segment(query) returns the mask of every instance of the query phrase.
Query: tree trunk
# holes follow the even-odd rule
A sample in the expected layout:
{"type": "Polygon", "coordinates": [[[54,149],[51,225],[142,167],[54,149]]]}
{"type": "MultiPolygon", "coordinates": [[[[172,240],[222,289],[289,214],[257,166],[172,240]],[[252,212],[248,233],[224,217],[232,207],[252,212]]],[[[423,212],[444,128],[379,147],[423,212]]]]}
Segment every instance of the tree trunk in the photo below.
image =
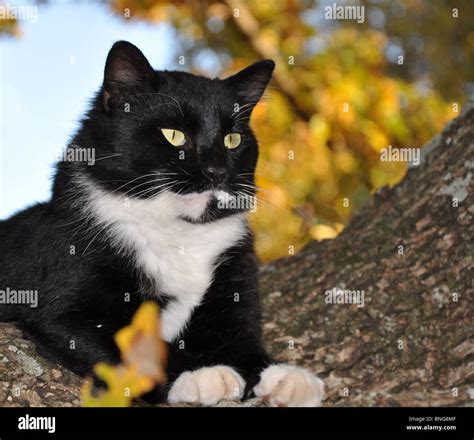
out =
{"type": "MultiPolygon", "coordinates": [[[[471,405],[474,394],[474,338],[472,296],[472,244],[473,230],[472,177],[474,165],[474,102],[469,102],[459,117],[448,125],[444,131],[423,148],[421,164],[409,170],[403,181],[392,189],[384,188],[354,217],[347,228],[336,239],[311,243],[297,255],[279,260],[261,268],[261,281],[265,320],[264,331],[268,348],[279,360],[309,367],[325,379],[327,392],[325,406],[408,406],[412,405],[453,406],[471,405]],[[329,296],[335,292],[359,291],[359,296],[329,296]],[[348,304],[356,298],[360,304],[348,304]]],[[[31,343],[22,339],[19,331],[9,324],[0,324],[0,406],[75,406],[79,404],[79,390],[82,380],[70,372],[39,357],[31,343]]],[[[251,404],[262,404],[254,399],[251,404]]]]}

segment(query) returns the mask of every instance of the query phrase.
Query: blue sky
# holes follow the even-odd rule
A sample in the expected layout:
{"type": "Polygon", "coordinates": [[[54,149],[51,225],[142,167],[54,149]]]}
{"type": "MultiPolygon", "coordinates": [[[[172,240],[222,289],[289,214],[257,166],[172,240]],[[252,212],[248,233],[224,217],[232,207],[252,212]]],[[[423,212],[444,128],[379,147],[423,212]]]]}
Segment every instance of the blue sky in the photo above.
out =
{"type": "Polygon", "coordinates": [[[20,22],[22,34],[20,38],[0,38],[0,218],[6,218],[14,212],[37,201],[47,200],[50,192],[53,163],[78,126],[78,122],[90,99],[101,84],[105,59],[112,43],[123,38],[139,46],[155,69],[174,68],[177,55],[173,30],[165,24],[155,25],[132,21],[127,22],[112,14],[106,6],[94,3],[55,2],[54,4],[39,6],[37,23],[20,22]]]}

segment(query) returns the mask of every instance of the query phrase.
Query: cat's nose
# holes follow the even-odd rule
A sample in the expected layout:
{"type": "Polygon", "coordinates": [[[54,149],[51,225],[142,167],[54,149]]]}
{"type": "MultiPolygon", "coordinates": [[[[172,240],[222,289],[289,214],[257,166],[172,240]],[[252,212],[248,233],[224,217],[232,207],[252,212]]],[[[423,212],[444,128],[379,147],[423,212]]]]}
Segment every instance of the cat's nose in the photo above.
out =
{"type": "Polygon", "coordinates": [[[220,166],[210,165],[211,166],[207,166],[203,169],[203,173],[214,185],[222,183],[226,180],[227,176],[227,169],[224,167],[220,166]]]}

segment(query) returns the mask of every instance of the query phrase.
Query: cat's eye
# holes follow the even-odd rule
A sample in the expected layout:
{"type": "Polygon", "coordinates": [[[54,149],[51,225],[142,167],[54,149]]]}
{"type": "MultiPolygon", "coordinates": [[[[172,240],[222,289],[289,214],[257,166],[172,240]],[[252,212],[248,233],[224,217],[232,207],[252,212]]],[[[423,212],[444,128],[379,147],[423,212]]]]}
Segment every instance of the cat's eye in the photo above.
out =
{"type": "Polygon", "coordinates": [[[186,139],[184,133],[178,130],[172,129],[161,129],[161,130],[167,141],[171,144],[176,147],[183,146],[186,141],[186,139]]]}
{"type": "Polygon", "coordinates": [[[228,133],[224,138],[224,144],[226,148],[230,149],[234,149],[238,147],[240,145],[241,141],[241,135],[238,133],[228,133]]]}

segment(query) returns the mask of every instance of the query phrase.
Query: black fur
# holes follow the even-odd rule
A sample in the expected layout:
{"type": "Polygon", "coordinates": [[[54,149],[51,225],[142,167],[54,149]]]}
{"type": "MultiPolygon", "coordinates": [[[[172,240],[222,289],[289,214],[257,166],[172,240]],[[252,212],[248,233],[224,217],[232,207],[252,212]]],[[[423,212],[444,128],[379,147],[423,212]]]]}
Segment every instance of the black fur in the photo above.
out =
{"type": "MultiPolygon", "coordinates": [[[[81,375],[91,374],[94,364],[100,361],[115,363],[119,360],[119,353],[113,341],[113,334],[128,323],[139,305],[154,293],[145,275],[131,264],[132,260],[126,253],[119,253],[109,242],[106,234],[99,234],[91,244],[94,221],[83,217],[81,209],[84,194],[78,178],[89,179],[108,192],[128,193],[129,197],[148,198],[156,194],[151,183],[134,188],[141,177],[155,170],[178,173],[179,184],[170,190],[185,194],[218,187],[233,192],[239,191],[238,183],[246,184],[248,193],[254,193],[254,173],[258,155],[257,142],[248,124],[251,110],[260,98],[272,74],[274,63],[268,60],[257,63],[226,80],[209,79],[182,72],[154,71],[137,48],[126,42],[118,42],[112,48],[107,59],[104,83],[68,149],[93,148],[96,152],[96,163],[92,166],[80,161],[60,161],[57,166],[51,201],[31,207],[0,223],[0,289],[33,289],[38,291],[38,308],[32,308],[27,305],[0,304],[0,321],[15,321],[34,341],[42,354],[81,375]],[[159,128],[176,128],[190,136],[182,148],[173,147],[165,139],[159,128]],[[229,131],[242,134],[242,145],[234,150],[227,150],[221,141],[229,131]],[[209,177],[207,170],[224,169],[217,181],[209,177]],[[130,302],[124,301],[125,292],[130,293],[130,302]],[[70,348],[70,340],[75,340],[75,349],[70,348]],[[184,161],[179,156],[181,151],[186,152],[184,161]],[[241,108],[236,117],[236,102],[241,108]]],[[[256,260],[253,249],[253,239],[250,232],[246,238],[220,256],[217,262],[213,282],[180,338],[185,341],[185,349],[180,349],[175,342],[169,344],[168,384],[147,396],[154,400],[163,400],[170,384],[184,371],[217,364],[234,366],[247,382],[248,391],[257,381],[258,375],[271,361],[262,346],[256,260]],[[234,301],[234,292],[242,292],[239,303],[234,301]]],[[[236,210],[216,209],[215,200],[201,218],[187,221],[212,222],[218,218],[235,214],[236,210]]],[[[155,299],[164,310],[167,302],[166,292],[155,299]]]]}

